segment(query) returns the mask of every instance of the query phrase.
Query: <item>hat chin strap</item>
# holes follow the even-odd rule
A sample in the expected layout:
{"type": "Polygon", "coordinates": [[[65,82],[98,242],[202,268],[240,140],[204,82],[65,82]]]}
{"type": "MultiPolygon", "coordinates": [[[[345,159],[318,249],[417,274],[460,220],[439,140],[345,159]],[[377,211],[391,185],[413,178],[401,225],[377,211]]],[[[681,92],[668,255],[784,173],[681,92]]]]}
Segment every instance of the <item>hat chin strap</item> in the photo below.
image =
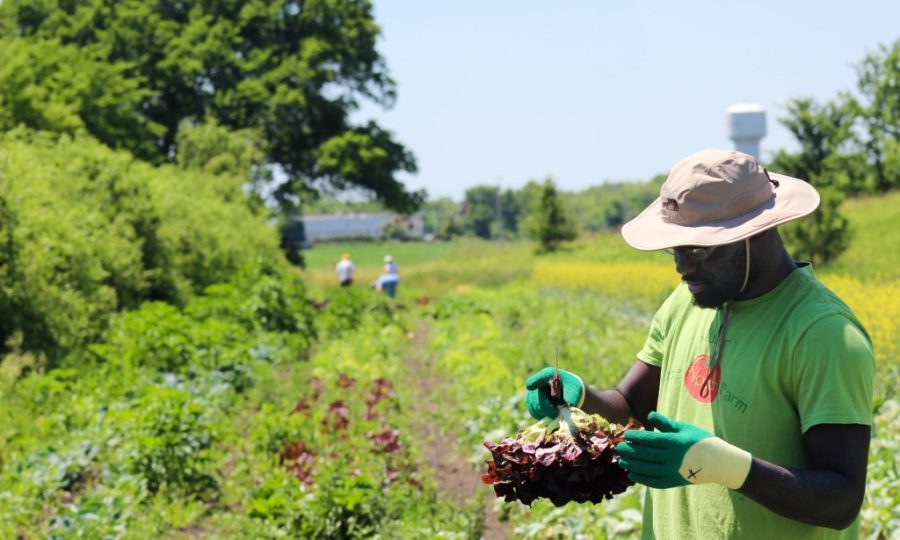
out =
{"type": "MultiPolygon", "coordinates": [[[[708,386],[713,369],[721,360],[726,342],[725,339],[730,319],[731,305],[731,301],[725,303],[719,308],[722,312],[722,320],[719,326],[715,346],[711,354],[706,378],[701,386],[701,396],[704,392],[708,392],[708,386]]],[[[745,249],[746,253],[745,264],[745,274],[742,286],[738,294],[744,291],[749,281],[750,253],[749,237],[745,241],[745,249]]]]}
{"type": "Polygon", "coordinates": [[[748,283],[749,278],[750,260],[750,250],[749,237],[745,241],[746,260],[745,263],[745,274],[742,286],[738,294],[742,293],[745,289],[748,283]]]}

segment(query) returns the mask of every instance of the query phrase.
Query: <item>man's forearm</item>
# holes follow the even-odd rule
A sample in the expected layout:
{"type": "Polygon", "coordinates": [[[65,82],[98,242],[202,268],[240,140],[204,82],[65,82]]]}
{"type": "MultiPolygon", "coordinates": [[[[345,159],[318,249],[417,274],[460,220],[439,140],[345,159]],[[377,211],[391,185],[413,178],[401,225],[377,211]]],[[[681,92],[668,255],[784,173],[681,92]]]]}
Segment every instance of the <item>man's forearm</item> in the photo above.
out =
{"type": "Polygon", "coordinates": [[[610,389],[602,390],[586,385],[585,390],[585,397],[582,407],[583,411],[593,414],[599,414],[611,422],[619,423],[623,424],[627,422],[628,418],[634,416],[629,404],[619,390],[615,389],[610,389]]]}
{"type": "Polygon", "coordinates": [[[803,436],[806,451],[806,466],[801,469],[789,469],[755,457],[744,485],[739,489],[741,493],[774,512],[798,521],[818,526],[841,529],[850,525],[858,514],[864,497],[869,446],[871,431],[868,425],[846,424],[822,424],[811,427],[803,436]]]}
{"type": "Polygon", "coordinates": [[[783,516],[808,524],[835,529],[843,529],[851,524],[859,512],[862,502],[862,492],[855,488],[847,477],[835,471],[822,469],[807,469],[791,470],[754,457],[748,477],[739,492],[770,510],[783,516]]]}
{"type": "Polygon", "coordinates": [[[585,398],[581,408],[587,412],[599,414],[608,420],[616,423],[625,424],[632,416],[642,423],[646,422],[647,416],[656,406],[661,371],[659,367],[650,365],[636,358],[630,369],[615,388],[602,390],[585,385],[585,398]]]}

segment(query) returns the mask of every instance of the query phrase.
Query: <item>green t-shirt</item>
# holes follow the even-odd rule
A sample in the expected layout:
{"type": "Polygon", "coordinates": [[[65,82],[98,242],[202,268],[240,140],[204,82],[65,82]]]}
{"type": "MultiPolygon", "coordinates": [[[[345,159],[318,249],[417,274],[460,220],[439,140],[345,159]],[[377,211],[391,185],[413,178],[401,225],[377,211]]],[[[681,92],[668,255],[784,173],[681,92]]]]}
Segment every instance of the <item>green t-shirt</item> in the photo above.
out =
{"type": "MultiPolygon", "coordinates": [[[[817,424],[872,424],[871,405],[875,358],[869,336],[848,307],[815,278],[810,266],[804,266],[791,273],[777,288],[759,298],[732,303],[723,352],[717,369],[710,374],[707,364],[721,320],[721,310],[697,308],[685,284],[677,288],[655,314],[647,341],[637,358],[662,369],[657,410],[669,417],[698,426],[764,460],[790,468],[805,467],[802,433],[817,424]]],[[[780,516],[739,493],[716,484],[703,484],[662,490],[648,488],[644,514],[643,538],[704,539],[723,538],[858,539],[859,519],[842,531],[808,525],[780,516]]]]}

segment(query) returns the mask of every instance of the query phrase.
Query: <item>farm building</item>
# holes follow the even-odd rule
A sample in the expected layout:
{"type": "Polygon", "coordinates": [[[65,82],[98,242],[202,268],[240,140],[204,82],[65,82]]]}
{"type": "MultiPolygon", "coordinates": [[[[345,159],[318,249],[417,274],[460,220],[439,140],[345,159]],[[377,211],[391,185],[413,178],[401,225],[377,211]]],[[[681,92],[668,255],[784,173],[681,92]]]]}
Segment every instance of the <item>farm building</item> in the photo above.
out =
{"type": "Polygon", "coordinates": [[[389,213],[354,213],[350,214],[311,215],[301,217],[304,226],[306,242],[311,243],[319,241],[346,239],[378,239],[386,235],[386,228],[390,225],[391,233],[396,233],[401,231],[406,238],[420,238],[424,236],[424,224],[420,215],[402,216],[389,213]]]}

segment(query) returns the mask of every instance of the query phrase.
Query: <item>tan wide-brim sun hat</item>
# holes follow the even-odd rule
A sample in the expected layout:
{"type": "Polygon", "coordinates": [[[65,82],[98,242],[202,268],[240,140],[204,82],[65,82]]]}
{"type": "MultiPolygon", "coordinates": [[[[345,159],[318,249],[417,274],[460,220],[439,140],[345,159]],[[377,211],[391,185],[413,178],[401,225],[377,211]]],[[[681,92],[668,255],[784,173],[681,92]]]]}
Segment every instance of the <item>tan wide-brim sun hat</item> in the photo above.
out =
{"type": "Polygon", "coordinates": [[[765,230],[810,214],[819,206],[820,198],[814,187],[803,180],[767,171],[750,155],[733,150],[706,149],[684,158],[673,167],[660,190],[660,196],[636,217],[623,226],[622,234],[627,243],[639,250],[657,250],[679,246],[716,246],[743,240],[765,230]]]}

